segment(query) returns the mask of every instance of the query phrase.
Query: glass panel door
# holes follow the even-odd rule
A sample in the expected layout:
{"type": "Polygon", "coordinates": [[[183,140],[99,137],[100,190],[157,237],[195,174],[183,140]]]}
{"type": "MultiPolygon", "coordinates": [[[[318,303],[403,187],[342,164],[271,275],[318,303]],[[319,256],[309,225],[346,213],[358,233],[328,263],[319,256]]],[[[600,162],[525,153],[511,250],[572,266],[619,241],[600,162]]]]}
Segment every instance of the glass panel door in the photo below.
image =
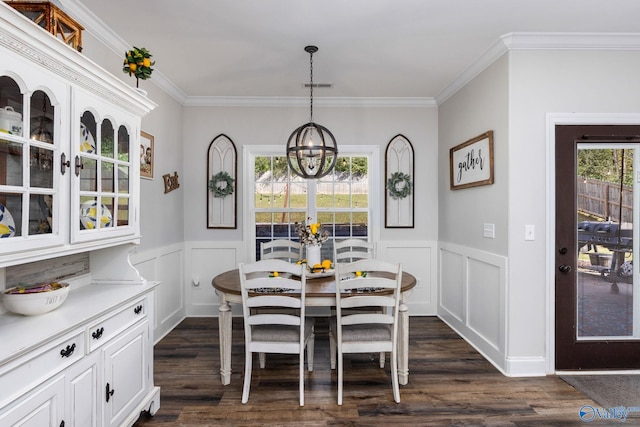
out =
{"type": "Polygon", "coordinates": [[[638,221],[635,207],[638,199],[636,177],[638,150],[638,144],[596,143],[577,143],[577,178],[576,183],[578,236],[576,333],[578,340],[626,339],[639,337],[638,316],[633,308],[637,306],[637,268],[634,262],[637,240],[634,225],[638,221]]]}

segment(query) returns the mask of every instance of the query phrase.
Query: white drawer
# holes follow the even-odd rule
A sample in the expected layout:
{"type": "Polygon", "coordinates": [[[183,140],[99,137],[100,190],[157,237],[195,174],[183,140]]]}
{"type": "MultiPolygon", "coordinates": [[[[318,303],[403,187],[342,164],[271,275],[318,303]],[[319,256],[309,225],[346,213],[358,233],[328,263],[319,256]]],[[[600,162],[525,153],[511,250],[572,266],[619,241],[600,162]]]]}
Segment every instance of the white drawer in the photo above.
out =
{"type": "Polygon", "coordinates": [[[120,333],[134,324],[146,318],[147,314],[147,307],[148,301],[145,297],[133,303],[128,305],[123,309],[116,313],[102,318],[98,321],[91,324],[87,330],[87,340],[89,352],[91,352],[98,348],[120,333]]]}
{"type": "Polygon", "coordinates": [[[78,329],[53,342],[45,345],[15,360],[0,368],[0,390],[4,390],[0,395],[0,408],[21,395],[45,381],[82,358],[85,353],[85,342],[84,329],[78,329]]]}

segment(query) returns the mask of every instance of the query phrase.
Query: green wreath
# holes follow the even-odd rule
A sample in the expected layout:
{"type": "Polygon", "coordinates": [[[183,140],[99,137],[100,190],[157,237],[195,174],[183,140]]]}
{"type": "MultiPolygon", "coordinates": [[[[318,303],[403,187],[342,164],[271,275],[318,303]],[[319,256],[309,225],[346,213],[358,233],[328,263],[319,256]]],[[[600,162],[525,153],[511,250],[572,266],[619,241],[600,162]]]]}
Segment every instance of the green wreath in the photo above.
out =
{"type": "Polygon", "coordinates": [[[235,179],[230,176],[227,172],[221,171],[215,175],[210,179],[208,187],[211,192],[213,192],[214,197],[219,198],[223,198],[229,195],[233,194],[234,188],[234,183],[235,179]],[[219,185],[220,182],[223,185],[219,185]]]}
{"type": "Polygon", "coordinates": [[[410,175],[399,172],[394,172],[388,180],[387,185],[388,190],[392,198],[397,200],[405,198],[411,194],[413,184],[412,183],[410,175]]]}

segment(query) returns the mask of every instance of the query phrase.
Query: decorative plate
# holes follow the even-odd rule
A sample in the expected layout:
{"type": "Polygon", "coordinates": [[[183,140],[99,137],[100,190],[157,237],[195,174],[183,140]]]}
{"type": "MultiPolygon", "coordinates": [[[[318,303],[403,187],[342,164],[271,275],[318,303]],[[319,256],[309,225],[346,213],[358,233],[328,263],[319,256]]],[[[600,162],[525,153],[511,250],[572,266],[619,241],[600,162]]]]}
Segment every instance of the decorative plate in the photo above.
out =
{"type": "Polygon", "coordinates": [[[92,154],[96,153],[96,148],[95,141],[89,130],[87,128],[82,122],[80,125],[80,151],[83,152],[92,154]]]}
{"type": "Polygon", "coordinates": [[[103,204],[98,211],[97,201],[93,200],[82,203],[80,210],[80,220],[84,229],[94,229],[98,227],[98,222],[100,223],[99,227],[102,228],[112,227],[113,223],[112,215],[108,208],[103,204]]]}
{"type": "Polygon", "coordinates": [[[8,210],[4,205],[0,204],[0,238],[4,238],[11,237],[15,235],[15,223],[13,218],[11,214],[8,210]]]}

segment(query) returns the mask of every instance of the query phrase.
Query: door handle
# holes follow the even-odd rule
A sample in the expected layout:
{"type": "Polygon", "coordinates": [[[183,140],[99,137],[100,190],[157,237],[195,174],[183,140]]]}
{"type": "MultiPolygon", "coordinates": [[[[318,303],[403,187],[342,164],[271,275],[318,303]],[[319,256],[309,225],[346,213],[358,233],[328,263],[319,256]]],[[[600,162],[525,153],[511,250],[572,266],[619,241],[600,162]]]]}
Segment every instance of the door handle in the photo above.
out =
{"type": "Polygon", "coordinates": [[[84,166],[80,157],[76,155],[75,160],[75,175],[78,176],[80,175],[80,170],[84,168],[84,166]]]}
{"type": "Polygon", "coordinates": [[[571,271],[572,269],[572,267],[568,265],[563,264],[558,267],[559,271],[563,273],[567,273],[571,271]]]}

